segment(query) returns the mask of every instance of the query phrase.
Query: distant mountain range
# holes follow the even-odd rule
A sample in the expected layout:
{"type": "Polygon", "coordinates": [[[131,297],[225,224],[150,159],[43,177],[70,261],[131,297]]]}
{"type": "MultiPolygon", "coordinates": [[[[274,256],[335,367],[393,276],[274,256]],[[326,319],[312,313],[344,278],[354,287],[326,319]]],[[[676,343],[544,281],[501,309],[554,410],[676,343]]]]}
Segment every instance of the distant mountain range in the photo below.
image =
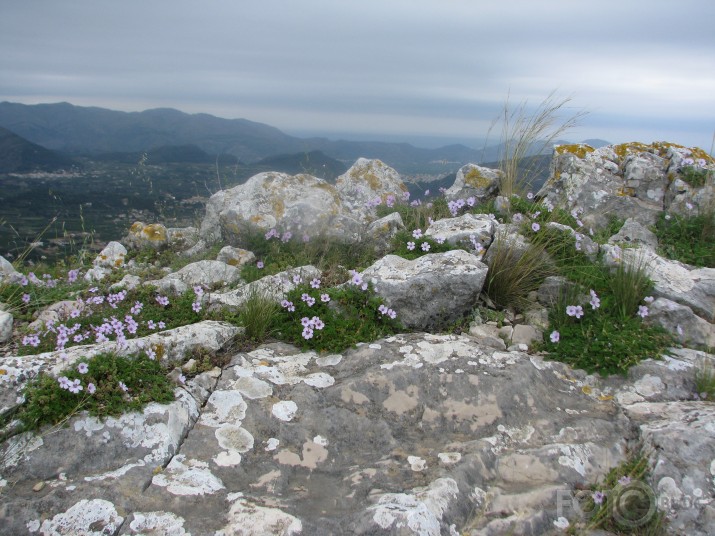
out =
{"type": "MultiPolygon", "coordinates": [[[[502,148],[498,145],[479,150],[460,145],[451,145],[435,149],[418,148],[406,143],[336,141],[323,138],[299,138],[285,134],[276,128],[244,119],[224,119],[206,114],[188,114],[172,109],[154,109],[141,112],[122,112],[93,107],[81,107],[66,103],[27,105],[2,101],[0,105],[0,125],[33,143],[48,149],[76,156],[125,159],[146,152],[158,162],[175,161],[215,161],[218,155],[231,155],[243,162],[252,164],[279,155],[309,155],[318,150],[325,156],[350,166],[358,157],[379,158],[404,174],[419,173],[448,173],[468,162],[486,162],[498,160],[502,148]]],[[[590,140],[602,145],[609,143],[602,140],[590,140]]],[[[307,169],[313,164],[306,162],[307,169]]]]}
{"type": "Polygon", "coordinates": [[[71,168],[74,164],[72,159],[31,142],[4,128],[0,127],[0,173],[25,173],[37,171],[45,171],[49,172],[71,168]]]}

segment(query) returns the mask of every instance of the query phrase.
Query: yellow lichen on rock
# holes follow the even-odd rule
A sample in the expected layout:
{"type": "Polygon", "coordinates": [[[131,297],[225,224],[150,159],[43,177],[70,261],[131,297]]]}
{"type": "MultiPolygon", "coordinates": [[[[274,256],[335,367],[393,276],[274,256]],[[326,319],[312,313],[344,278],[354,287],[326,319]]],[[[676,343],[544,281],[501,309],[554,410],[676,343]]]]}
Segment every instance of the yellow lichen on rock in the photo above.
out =
{"type": "Polygon", "coordinates": [[[572,154],[580,158],[584,158],[587,154],[595,151],[595,149],[589,145],[585,144],[567,144],[563,145],[559,145],[554,148],[555,155],[559,155],[567,153],[572,154]]]}
{"type": "Polygon", "coordinates": [[[486,188],[491,184],[491,180],[483,175],[481,173],[477,168],[473,168],[464,176],[465,184],[475,188],[486,188]]]}
{"type": "Polygon", "coordinates": [[[145,226],[144,226],[141,232],[147,240],[155,242],[167,241],[166,229],[163,225],[159,224],[150,224],[145,226]]]}
{"type": "Polygon", "coordinates": [[[272,205],[273,214],[275,215],[276,219],[282,218],[285,212],[285,205],[282,200],[278,198],[274,198],[272,205]]]}

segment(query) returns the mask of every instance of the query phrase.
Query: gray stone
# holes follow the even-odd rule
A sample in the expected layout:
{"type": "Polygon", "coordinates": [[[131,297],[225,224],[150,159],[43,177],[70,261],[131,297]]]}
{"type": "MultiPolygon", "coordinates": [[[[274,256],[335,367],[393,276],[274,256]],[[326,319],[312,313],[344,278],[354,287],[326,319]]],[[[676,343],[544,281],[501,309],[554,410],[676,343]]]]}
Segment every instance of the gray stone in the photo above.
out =
{"type": "Polygon", "coordinates": [[[487,268],[476,256],[461,250],[453,250],[445,253],[428,254],[411,261],[395,255],[387,255],[366,269],[362,274],[363,280],[373,283],[376,293],[385,300],[386,305],[397,312],[398,319],[403,325],[416,329],[422,329],[448,325],[470,311],[474,307],[485,280],[487,268]]]}
{"type": "Polygon", "coordinates": [[[253,263],[256,259],[255,255],[251,252],[244,249],[232,247],[233,246],[224,246],[219,252],[216,260],[218,261],[238,268],[246,264],[253,263]]]}
{"type": "Polygon", "coordinates": [[[0,283],[7,281],[11,282],[21,277],[21,274],[15,270],[14,266],[7,260],[4,257],[0,256],[0,283]]]}
{"type": "Polygon", "coordinates": [[[646,321],[660,326],[670,332],[681,344],[715,348],[715,325],[695,315],[690,307],[685,306],[665,298],[657,298],[649,307],[649,314],[646,321]]]}
{"type": "Polygon", "coordinates": [[[147,248],[154,249],[163,249],[167,247],[169,243],[167,228],[163,224],[159,223],[146,224],[142,222],[136,221],[130,228],[127,235],[122,240],[123,244],[132,249],[143,249],[147,248]]]}
{"type": "Polygon", "coordinates": [[[111,273],[116,270],[124,268],[127,250],[121,243],[113,241],[106,246],[93,261],[93,268],[88,270],[84,277],[88,281],[99,281],[104,279],[111,273]]]}
{"type": "Polygon", "coordinates": [[[365,239],[371,241],[374,245],[375,252],[379,254],[384,254],[389,250],[392,240],[397,233],[405,227],[399,212],[393,212],[369,224],[365,233],[365,239]]]}
{"type": "Polygon", "coordinates": [[[636,221],[632,218],[628,218],[619,232],[607,239],[609,244],[634,244],[644,245],[654,249],[658,246],[658,240],[654,233],[636,221]]]}
{"type": "Polygon", "coordinates": [[[167,244],[170,249],[175,252],[184,251],[196,245],[199,239],[199,231],[196,227],[190,226],[189,227],[177,228],[167,228],[167,244]]]}
{"type": "Polygon", "coordinates": [[[434,222],[427,228],[425,235],[435,240],[440,239],[445,241],[451,244],[466,247],[473,251],[475,250],[474,243],[479,244],[479,251],[486,250],[491,243],[494,235],[496,225],[496,221],[488,215],[467,213],[461,216],[454,218],[441,219],[434,222]]]}
{"type": "Polygon", "coordinates": [[[148,281],[144,284],[156,286],[161,292],[176,294],[181,294],[195,286],[201,286],[207,289],[212,289],[232,284],[240,281],[240,269],[220,261],[202,260],[188,265],[176,272],[169,274],[160,280],[148,281]]]}
{"type": "Polygon", "coordinates": [[[4,343],[12,338],[13,330],[13,317],[11,313],[0,309],[0,343],[4,343]]]}
{"type": "Polygon", "coordinates": [[[465,199],[470,197],[474,197],[477,204],[495,195],[499,187],[500,180],[503,174],[500,170],[484,167],[470,163],[459,169],[454,183],[445,193],[446,200],[465,199]]]}
{"type": "Polygon", "coordinates": [[[378,160],[359,158],[348,171],[336,179],[335,186],[343,210],[346,215],[350,215],[364,223],[374,219],[376,204],[386,204],[390,195],[393,202],[404,202],[405,194],[408,190],[397,171],[378,160]]]}
{"type": "Polygon", "coordinates": [[[513,333],[511,339],[512,344],[524,344],[530,347],[536,342],[541,342],[543,338],[541,329],[539,330],[532,326],[527,324],[519,324],[513,327],[513,333]]]}

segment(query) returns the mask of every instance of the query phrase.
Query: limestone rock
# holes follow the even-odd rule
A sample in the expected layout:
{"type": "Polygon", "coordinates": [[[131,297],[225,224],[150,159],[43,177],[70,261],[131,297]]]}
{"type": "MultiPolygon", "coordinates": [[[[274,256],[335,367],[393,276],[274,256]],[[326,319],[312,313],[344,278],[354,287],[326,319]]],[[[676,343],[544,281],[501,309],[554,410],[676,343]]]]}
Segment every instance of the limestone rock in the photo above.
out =
{"type": "Polygon", "coordinates": [[[11,339],[13,332],[13,317],[11,313],[0,309],[0,343],[3,343],[11,339]]]}
{"type": "Polygon", "coordinates": [[[649,315],[646,319],[649,323],[653,323],[662,327],[668,331],[682,344],[706,347],[715,347],[715,325],[695,315],[690,307],[685,306],[665,298],[657,298],[649,307],[649,315]]]}
{"type": "Polygon", "coordinates": [[[0,283],[8,281],[12,282],[17,279],[21,278],[21,274],[15,270],[14,266],[7,260],[4,257],[0,256],[0,283]]]}
{"type": "Polygon", "coordinates": [[[147,224],[137,221],[131,226],[127,235],[123,239],[123,243],[128,247],[132,249],[142,249],[146,248],[157,249],[163,249],[168,246],[169,240],[167,229],[163,224],[159,223],[147,224]]]}
{"type": "Polygon", "coordinates": [[[124,267],[127,250],[121,243],[114,241],[108,244],[99,254],[93,262],[93,268],[88,270],[84,277],[88,281],[98,281],[104,279],[113,271],[124,267]]]}
{"type": "Polygon", "coordinates": [[[487,268],[476,256],[461,250],[453,250],[445,253],[429,254],[410,261],[394,255],[388,255],[366,269],[362,274],[363,280],[372,282],[376,291],[385,301],[388,306],[397,312],[399,321],[404,325],[416,329],[424,329],[430,327],[444,326],[454,321],[472,309],[485,281],[487,268]]]}
{"type": "Polygon", "coordinates": [[[169,274],[160,280],[152,281],[148,281],[144,284],[155,286],[163,292],[177,294],[181,294],[195,286],[201,286],[205,288],[212,289],[217,286],[222,286],[234,283],[240,280],[240,270],[234,266],[219,261],[203,260],[188,265],[176,272],[169,274]]]}
{"type": "Polygon", "coordinates": [[[167,228],[167,244],[170,249],[177,252],[186,250],[195,246],[199,239],[199,232],[196,227],[188,226],[190,227],[176,228],[167,228]]]}
{"type": "Polygon", "coordinates": [[[619,232],[609,238],[607,243],[612,244],[624,243],[634,245],[644,245],[654,249],[658,247],[658,241],[656,235],[651,231],[636,221],[632,218],[628,218],[622,227],[619,232]]]}
{"type": "Polygon", "coordinates": [[[406,200],[405,194],[408,190],[397,171],[378,160],[359,158],[347,172],[337,178],[335,186],[343,208],[346,214],[352,214],[363,223],[374,218],[376,204],[385,204],[390,196],[393,202],[402,202],[406,200]]]}
{"type": "Polygon", "coordinates": [[[484,167],[474,164],[467,164],[458,170],[454,184],[445,192],[445,197],[449,200],[461,198],[465,199],[470,197],[474,197],[477,204],[482,201],[494,196],[498,190],[502,171],[484,167]]]}
{"type": "Polygon", "coordinates": [[[365,233],[365,239],[371,241],[377,254],[383,254],[388,251],[393,238],[400,230],[404,229],[404,224],[400,215],[398,212],[393,212],[369,224],[365,233]]]}
{"type": "Polygon", "coordinates": [[[360,224],[357,219],[344,214],[341,199],[335,187],[321,179],[305,174],[293,176],[284,173],[266,172],[253,176],[245,183],[230,189],[218,192],[211,197],[206,206],[206,215],[201,225],[200,236],[209,243],[223,238],[233,245],[241,244],[244,234],[252,230],[264,232],[275,228],[283,233],[288,232],[295,236],[301,236],[305,233],[330,235],[354,239],[359,233],[360,224]]]}
{"type": "Polygon", "coordinates": [[[216,260],[238,268],[246,264],[253,263],[256,259],[255,255],[251,252],[244,249],[232,247],[233,246],[224,246],[219,252],[216,260]]]}
{"type": "Polygon", "coordinates": [[[486,250],[491,243],[494,236],[496,225],[495,220],[486,215],[467,213],[458,217],[441,219],[434,222],[427,228],[425,235],[435,240],[442,239],[451,244],[456,245],[463,245],[474,251],[474,243],[478,243],[480,247],[486,250]]]}

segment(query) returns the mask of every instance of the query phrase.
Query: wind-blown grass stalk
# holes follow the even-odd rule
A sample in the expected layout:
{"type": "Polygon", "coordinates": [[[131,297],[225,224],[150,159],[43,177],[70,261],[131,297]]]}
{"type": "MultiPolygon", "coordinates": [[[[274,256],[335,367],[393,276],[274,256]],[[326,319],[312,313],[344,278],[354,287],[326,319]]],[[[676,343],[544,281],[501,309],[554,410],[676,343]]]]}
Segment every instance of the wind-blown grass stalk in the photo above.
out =
{"type": "Polygon", "coordinates": [[[570,102],[571,98],[557,99],[553,91],[536,109],[531,115],[527,111],[527,101],[522,102],[515,110],[511,110],[508,97],[502,112],[502,129],[501,138],[503,150],[499,160],[499,167],[503,174],[500,183],[500,194],[508,197],[514,194],[524,195],[533,182],[535,164],[530,164],[525,171],[520,170],[520,164],[523,158],[533,154],[537,155],[543,153],[545,149],[551,146],[556,139],[575,126],[588,113],[584,111],[576,112],[561,123],[556,122],[558,114],[570,102]]]}

